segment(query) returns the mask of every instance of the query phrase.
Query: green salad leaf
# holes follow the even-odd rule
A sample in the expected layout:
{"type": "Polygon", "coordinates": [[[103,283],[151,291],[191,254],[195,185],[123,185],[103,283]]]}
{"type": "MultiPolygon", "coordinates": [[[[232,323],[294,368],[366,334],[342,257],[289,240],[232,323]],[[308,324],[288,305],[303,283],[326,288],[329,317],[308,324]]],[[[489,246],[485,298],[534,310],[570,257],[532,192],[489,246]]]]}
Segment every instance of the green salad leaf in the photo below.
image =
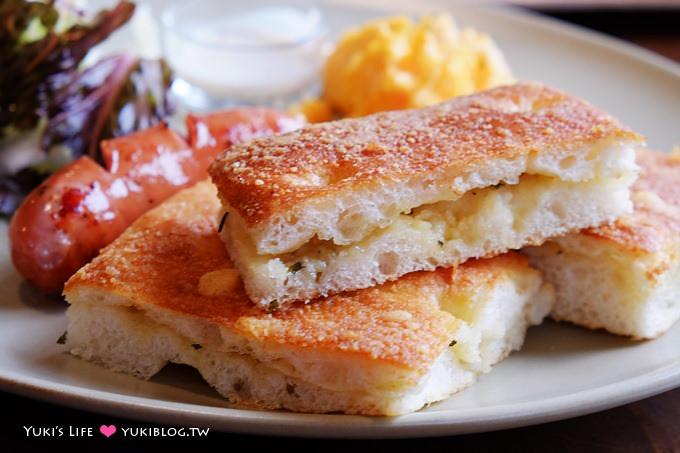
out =
{"type": "Polygon", "coordinates": [[[134,4],[121,0],[114,9],[101,11],[93,20],[83,21],[84,14],[65,1],[1,0],[0,5],[0,117],[0,216],[11,215],[25,196],[43,180],[62,166],[83,155],[88,155],[101,163],[99,144],[101,140],[124,135],[150,127],[166,119],[173,111],[167,99],[173,76],[163,60],[148,60],[125,54],[109,56],[84,69],[80,66],[88,51],[129,20],[134,12],[134,4]],[[24,148],[18,149],[17,142],[24,148]]]}
{"type": "Polygon", "coordinates": [[[79,65],[90,49],[128,21],[134,11],[134,4],[122,0],[114,9],[102,11],[90,24],[76,23],[60,32],[58,28],[60,13],[54,1],[3,0],[0,4],[0,76],[0,138],[12,132],[33,129],[45,113],[52,94],[71,82],[79,65]]]}

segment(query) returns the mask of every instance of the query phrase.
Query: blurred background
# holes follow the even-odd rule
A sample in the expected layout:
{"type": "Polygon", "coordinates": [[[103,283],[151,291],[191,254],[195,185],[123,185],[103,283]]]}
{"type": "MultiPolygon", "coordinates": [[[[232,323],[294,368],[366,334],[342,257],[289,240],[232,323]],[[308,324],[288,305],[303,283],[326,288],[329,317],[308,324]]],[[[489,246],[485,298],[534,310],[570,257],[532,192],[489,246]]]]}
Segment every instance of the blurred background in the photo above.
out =
{"type": "Polygon", "coordinates": [[[512,4],[618,37],[654,51],[680,62],[680,0],[573,0],[569,1],[555,0],[515,0],[512,4]]]}

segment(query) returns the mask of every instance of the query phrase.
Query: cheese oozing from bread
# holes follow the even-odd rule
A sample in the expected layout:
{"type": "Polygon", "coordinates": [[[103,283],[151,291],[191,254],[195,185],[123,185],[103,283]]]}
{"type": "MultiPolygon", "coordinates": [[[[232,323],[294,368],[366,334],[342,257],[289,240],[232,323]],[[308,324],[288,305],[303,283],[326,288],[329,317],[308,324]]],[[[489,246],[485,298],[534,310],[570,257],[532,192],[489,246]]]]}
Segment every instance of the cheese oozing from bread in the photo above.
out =
{"type": "Polygon", "coordinates": [[[510,253],[486,260],[472,260],[456,268],[414,273],[384,285],[318,300],[313,304],[296,304],[288,309],[265,313],[249,301],[240,282],[233,283],[233,267],[216,233],[219,203],[212,185],[206,181],[180,193],[144,216],[66,283],[65,293],[69,306],[68,346],[74,355],[147,380],[170,362],[194,366],[208,383],[236,406],[309,412],[338,412],[372,415],[395,415],[411,412],[463,389],[522,344],[528,327],[540,323],[553,304],[553,290],[520,254],[510,253]],[[229,285],[220,285],[220,274],[229,285]]]}
{"type": "Polygon", "coordinates": [[[634,148],[642,139],[587,103],[542,85],[524,83],[491,90],[423,109],[382,113],[362,118],[314,125],[289,134],[254,141],[229,149],[211,166],[211,175],[218,188],[226,216],[222,237],[243,279],[248,296],[261,307],[285,304],[383,283],[410,272],[457,264],[471,258],[490,256],[530,244],[539,244],[553,236],[609,221],[632,209],[627,190],[636,176],[634,148]]]}
{"type": "Polygon", "coordinates": [[[556,287],[557,301],[551,317],[595,329],[603,328],[610,332],[640,339],[655,338],[667,331],[680,317],[680,202],[680,158],[648,150],[639,150],[636,158],[642,171],[632,190],[634,212],[623,216],[612,223],[553,239],[541,247],[529,247],[524,250],[531,260],[556,287]]]}

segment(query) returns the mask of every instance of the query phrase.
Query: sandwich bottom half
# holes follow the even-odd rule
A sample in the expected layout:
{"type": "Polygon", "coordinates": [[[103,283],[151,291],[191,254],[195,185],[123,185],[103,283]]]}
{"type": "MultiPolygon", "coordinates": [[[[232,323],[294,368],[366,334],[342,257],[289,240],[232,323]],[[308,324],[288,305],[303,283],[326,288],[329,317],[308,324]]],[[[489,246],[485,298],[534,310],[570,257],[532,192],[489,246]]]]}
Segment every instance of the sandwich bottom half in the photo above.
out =
{"type": "Polygon", "coordinates": [[[656,338],[666,332],[680,317],[680,202],[680,155],[670,155],[648,150],[641,150],[636,154],[641,173],[631,192],[635,212],[623,216],[615,222],[553,239],[540,247],[529,247],[524,250],[533,265],[542,270],[546,278],[555,285],[557,298],[551,317],[593,329],[601,328],[613,333],[640,339],[656,338]]]}
{"type": "Polygon", "coordinates": [[[317,413],[335,412],[372,415],[396,415],[412,412],[463,389],[522,344],[529,326],[541,323],[553,305],[554,291],[520,254],[510,253],[484,260],[472,260],[458,267],[413,273],[377,287],[346,293],[266,313],[250,302],[216,232],[220,206],[213,186],[206,181],[178,194],[134,223],[126,232],[72,278],[65,287],[69,320],[67,342],[72,355],[148,380],[170,362],[194,366],[212,387],[235,406],[317,413]]]}

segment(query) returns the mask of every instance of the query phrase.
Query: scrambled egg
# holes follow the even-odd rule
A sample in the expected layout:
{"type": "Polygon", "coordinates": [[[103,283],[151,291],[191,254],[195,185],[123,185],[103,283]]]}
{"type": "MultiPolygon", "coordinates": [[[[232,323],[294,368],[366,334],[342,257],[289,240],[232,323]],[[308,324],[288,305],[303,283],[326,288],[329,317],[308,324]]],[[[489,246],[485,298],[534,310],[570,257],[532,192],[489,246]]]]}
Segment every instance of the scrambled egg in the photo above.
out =
{"type": "Polygon", "coordinates": [[[303,102],[294,109],[304,114],[310,122],[326,121],[336,117],[357,117],[380,111],[421,107],[441,102],[453,97],[513,82],[512,74],[501,53],[489,36],[468,28],[459,29],[449,15],[439,14],[425,17],[417,24],[407,17],[399,16],[381,19],[349,31],[342,37],[326,63],[324,73],[324,90],[322,98],[303,102]]]}

